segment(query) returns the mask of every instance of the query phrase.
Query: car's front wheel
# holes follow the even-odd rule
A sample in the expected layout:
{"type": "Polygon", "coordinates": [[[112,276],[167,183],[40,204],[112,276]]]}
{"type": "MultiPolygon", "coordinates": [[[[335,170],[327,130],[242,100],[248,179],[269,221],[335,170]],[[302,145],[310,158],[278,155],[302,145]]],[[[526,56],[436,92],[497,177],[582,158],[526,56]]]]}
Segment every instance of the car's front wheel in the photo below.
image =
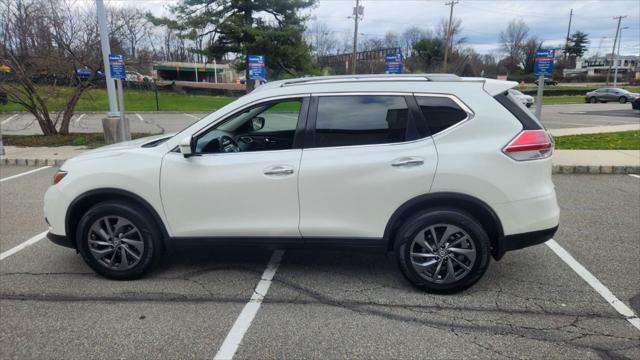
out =
{"type": "Polygon", "coordinates": [[[469,214],[455,209],[441,208],[419,213],[407,220],[401,227],[396,235],[395,252],[399,265],[405,277],[415,286],[428,292],[443,293],[452,293],[461,291],[475,284],[485,272],[490,262],[490,243],[488,235],[479,222],[469,214]]]}
{"type": "Polygon", "coordinates": [[[162,244],[160,232],[143,209],[131,203],[115,201],[110,201],[96,204],[86,212],[78,224],[76,238],[78,249],[86,263],[99,274],[108,278],[119,280],[134,279],[140,277],[150,270],[160,257],[162,244]]]}
{"type": "Polygon", "coordinates": [[[596,97],[590,97],[589,99],[589,103],[595,104],[598,101],[596,97]]]}

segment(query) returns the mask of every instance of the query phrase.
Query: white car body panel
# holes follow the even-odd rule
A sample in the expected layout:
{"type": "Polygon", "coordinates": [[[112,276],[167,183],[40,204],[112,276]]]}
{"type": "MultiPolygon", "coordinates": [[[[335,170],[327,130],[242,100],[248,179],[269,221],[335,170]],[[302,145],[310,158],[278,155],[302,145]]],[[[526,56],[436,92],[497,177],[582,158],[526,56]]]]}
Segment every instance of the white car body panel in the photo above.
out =
{"type": "Polygon", "coordinates": [[[437,163],[437,155],[431,137],[406,143],[307,149],[303,151],[299,182],[300,196],[300,231],[304,237],[382,238],[386,224],[394,211],[407,201],[415,197],[429,192],[437,163]],[[403,168],[391,166],[394,161],[413,157],[424,161],[423,165],[403,168]]]}

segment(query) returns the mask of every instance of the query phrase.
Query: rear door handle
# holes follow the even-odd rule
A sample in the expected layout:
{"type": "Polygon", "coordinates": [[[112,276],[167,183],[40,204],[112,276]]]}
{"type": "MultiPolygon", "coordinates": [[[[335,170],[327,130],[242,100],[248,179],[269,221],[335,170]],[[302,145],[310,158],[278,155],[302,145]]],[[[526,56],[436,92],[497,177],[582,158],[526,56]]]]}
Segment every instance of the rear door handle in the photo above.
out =
{"type": "Polygon", "coordinates": [[[406,158],[402,158],[394,160],[391,164],[391,166],[396,167],[411,167],[420,166],[424,164],[424,160],[420,158],[416,157],[404,157],[406,158]]]}
{"type": "Polygon", "coordinates": [[[289,166],[277,165],[278,166],[273,166],[268,168],[263,171],[264,175],[269,176],[283,176],[290,175],[294,173],[294,169],[293,168],[289,166]]]}

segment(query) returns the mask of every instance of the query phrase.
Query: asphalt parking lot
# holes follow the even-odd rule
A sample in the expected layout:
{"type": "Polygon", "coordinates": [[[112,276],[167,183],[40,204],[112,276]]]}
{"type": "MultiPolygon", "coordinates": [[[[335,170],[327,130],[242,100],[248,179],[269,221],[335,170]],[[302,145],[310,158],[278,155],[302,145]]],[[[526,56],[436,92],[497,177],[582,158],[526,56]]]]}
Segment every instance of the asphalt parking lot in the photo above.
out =
{"type": "MultiPolygon", "coordinates": [[[[493,262],[484,278],[472,288],[458,295],[429,295],[413,289],[401,276],[391,256],[373,252],[350,251],[286,250],[278,267],[271,268],[271,287],[259,289],[265,300],[241,340],[234,358],[268,359],[275,358],[521,358],[640,359],[640,332],[548,246],[542,245],[507,254],[500,262],[493,262]]],[[[238,317],[252,297],[256,297],[256,285],[265,282],[267,264],[273,265],[272,250],[201,248],[179,250],[146,278],[129,282],[110,281],[96,276],[72,250],[59,247],[44,239],[7,256],[7,252],[46,230],[42,215],[42,198],[56,168],[46,168],[21,176],[13,177],[37,167],[0,166],[0,286],[0,353],[2,358],[215,358],[230,334],[237,334],[238,317]]],[[[640,306],[640,178],[624,175],[559,175],[554,177],[562,210],[560,230],[554,239],[624,304],[638,315],[640,306]]]]}
{"type": "MultiPolygon", "coordinates": [[[[630,104],[607,103],[605,104],[573,104],[547,105],[543,106],[542,116],[543,122],[547,128],[551,129],[619,125],[640,124],[640,111],[633,110],[630,104]]],[[[207,115],[207,113],[197,112],[141,112],[137,113],[128,113],[131,131],[139,133],[169,133],[179,131],[201,118],[207,115]]],[[[27,113],[5,113],[0,115],[0,121],[3,133],[9,135],[22,135],[41,134],[39,127],[33,116],[27,113]]],[[[89,132],[102,132],[102,118],[106,117],[104,113],[80,113],[75,114],[70,124],[70,132],[84,133],[89,132]]]]}

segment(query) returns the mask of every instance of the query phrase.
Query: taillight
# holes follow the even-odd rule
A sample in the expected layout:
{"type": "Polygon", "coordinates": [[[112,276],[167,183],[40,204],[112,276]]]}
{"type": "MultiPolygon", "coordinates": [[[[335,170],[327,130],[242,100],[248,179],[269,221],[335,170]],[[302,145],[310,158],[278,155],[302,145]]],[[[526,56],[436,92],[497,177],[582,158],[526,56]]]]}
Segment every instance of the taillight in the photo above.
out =
{"type": "Polygon", "coordinates": [[[554,142],[550,135],[544,130],[524,130],[519,134],[502,149],[503,153],[515,160],[520,161],[541,159],[549,157],[553,153],[554,142]]]}

